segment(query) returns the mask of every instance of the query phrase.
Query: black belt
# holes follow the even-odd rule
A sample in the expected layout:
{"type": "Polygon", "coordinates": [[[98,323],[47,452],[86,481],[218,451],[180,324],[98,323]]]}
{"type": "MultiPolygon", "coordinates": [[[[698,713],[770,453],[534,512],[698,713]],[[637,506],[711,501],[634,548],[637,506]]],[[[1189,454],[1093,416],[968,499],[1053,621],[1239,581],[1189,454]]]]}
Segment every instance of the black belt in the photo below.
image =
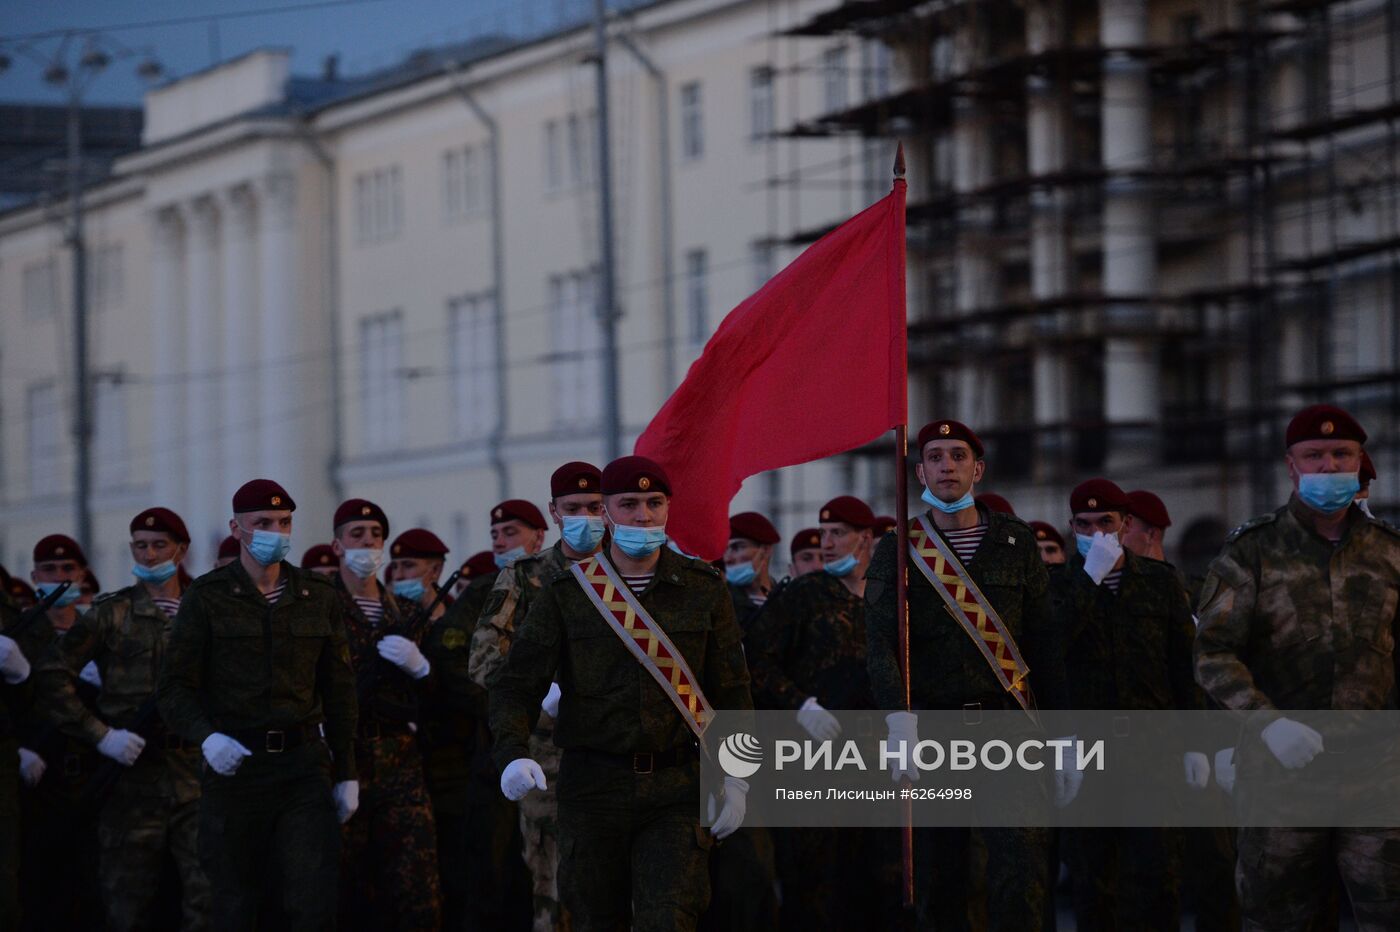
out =
{"type": "Polygon", "coordinates": [[[407,722],[389,721],[370,721],[359,724],[356,735],[362,740],[376,740],[382,738],[416,734],[407,722]]]}
{"type": "Polygon", "coordinates": [[[698,751],[694,745],[686,745],[661,752],[638,752],[630,754],[617,754],[582,748],[571,749],[569,753],[578,757],[623,769],[627,769],[637,774],[647,774],[660,770],[687,764],[697,759],[698,751]]]}
{"type": "Polygon", "coordinates": [[[265,753],[280,753],[297,747],[305,743],[319,740],[323,737],[321,724],[291,726],[281,729],[251,729],[223,732],[236,740],[255,755],[265,753]]]}

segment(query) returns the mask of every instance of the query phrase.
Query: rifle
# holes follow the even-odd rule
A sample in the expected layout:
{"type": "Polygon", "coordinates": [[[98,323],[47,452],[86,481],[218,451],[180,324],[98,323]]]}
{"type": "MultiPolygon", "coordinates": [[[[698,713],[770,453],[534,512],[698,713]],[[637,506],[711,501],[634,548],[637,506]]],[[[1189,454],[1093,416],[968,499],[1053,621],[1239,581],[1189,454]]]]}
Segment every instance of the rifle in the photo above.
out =
{"type": "MultiPolygon", "coordinates": [[[[434,600],[425,608],[420,604],[406,621],[385,629],[385,635],[398,634],[416,643],[423,630],[432,619],[432,615],[442,603],[461,576],[460,569],[451,574],[444,585],[438,586],[434,600]]],[[[381,668],[389,663],[381,658],[375,658],[376,662],[370,663],[357,678],[357,697],[362,708],[377,685],[381,668]]]]}
{"type": "Polygon", "coordinates": [[[13,625],[1,633],[15,640],[26,630],[41,618],[73,584],[73,580],[65,580],[35,604],[24,611],[13,625]]]}

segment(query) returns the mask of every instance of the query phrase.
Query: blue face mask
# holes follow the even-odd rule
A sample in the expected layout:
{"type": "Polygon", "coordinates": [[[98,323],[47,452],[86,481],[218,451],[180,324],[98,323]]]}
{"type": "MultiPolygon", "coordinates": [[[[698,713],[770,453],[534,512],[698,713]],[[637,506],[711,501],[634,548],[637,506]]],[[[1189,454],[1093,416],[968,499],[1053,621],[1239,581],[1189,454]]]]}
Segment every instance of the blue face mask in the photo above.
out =
{"type": "MultiPolygon", "coordinates": [[[[78,583],[74,582],[54,603],[52,607],[57,608],[67,607],[78,601],[82,594],[78,583]]],[[[42,600],[59,587],[62,582],[46,582],[44,583],[37,583],[35,587],[38,598],[42,600]]]]}
{"type": "Polygon", "coordinates": [[[1342,510],[1349,506],[1360,489],[1359,477],[1358,473],[1316,473],[1299,475],[1298,495],[1308,506],[1326,514],[1332,514],[1342,510]]]}
{"type": "Polygon", "coordinates": [[[853,554],[848,554],[838,559],[825,564],[824,571],[831,576],[839,578],[847,576],[854,570],[858,563],[857,557],[853,554]]]}
{"type": "Polygon", "coordinates": [[[614,524],[612,539],[625,554],[634,559],[641,559],[654,553],[666,543],[667,537],[664,526],[654,527],[637,527],[614,524]]]}
{"type": "Polygon", "coordinates": [[[725,571],[727,581],[733,585],[742,587],[751,584],[755,579],[757,575],[751,560],[738,564],[726,566],[725,571]]]}
{"type": "Polygon", "coordinates": [[[405,580],[396,580],[393,585],[393,592],[397,597],[412,601],[421,599],[425,591],[425,585],[421,578],[405,580]]]}
{"type": "Polygon", "coordinates": [[[577,553],[590,553],[594,551],[604,536],[605,525],[601,516],[586,515],[562,516],[561,535],[567,545],[577,553]]]}
{"type": "Polygon", "coordinates": [[[526,556],[526,552],[524,546],[518,546],[503,553],[493,555],[493,559],[495,564],[498,569],[506,569],[522,557],[526,556]]]}
{"type": "Polygon", "coordinates": [[[133,568],[133,575],[143,582],[159,585],[165,582],[177,573],[177,569],[173,561],[167,561],[151,566],[135,564],[133,568]]]}
{"type": "Polygon", "coordinates": [[[975,504],[971,489],[953,503],[947,503],[937,498],[926,486],[921,493],[921,500],[933,508],[945,514],[952,514],[974,506],[975,504]]]}
{"type": "Polygon", "coordinates": [[[355,575],[362,579],[366,579],[377,572],[383,562],[384,553],[383,549],[363,548],[350,548],[345,550],[344,563],[355,575]]]}
{"type": "Polygon", "coordinates": [[[257,562],[263,566],[269,566],[284,559],[291,547],[291,537],[290,533],[285,534],[263,530],[253,530],[252,535],[252,541],[246,546],[249,552],[257,562]]]}
{"type": "Polygon", "coordinates": [[[1092,546],[1093,538],[1091,535],[1086,535],[1075,533],[1077,550],[1081,556],[1087,556],[1092,546]]]}

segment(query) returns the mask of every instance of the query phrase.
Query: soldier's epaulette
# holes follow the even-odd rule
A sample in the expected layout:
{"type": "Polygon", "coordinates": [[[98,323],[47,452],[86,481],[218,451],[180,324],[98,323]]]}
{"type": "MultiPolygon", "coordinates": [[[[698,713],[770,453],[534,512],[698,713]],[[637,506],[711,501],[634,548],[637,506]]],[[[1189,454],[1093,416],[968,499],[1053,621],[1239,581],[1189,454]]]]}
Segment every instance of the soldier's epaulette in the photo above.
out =
{"type": "Polygon", "coordinates": [[[323,585],[333,589],[335,588],[334,583],[331,577],[315,572],[298,570],[298,578],[302,580],[313,580],[315,585],[323,585]]]}
{"type": "Polygon", "coordinates": [[[1400,537],[1400,528],[1386,520],[1378,517],[1371,516],[1367,518],[1371,524],[1395,536],[1400,537]]]}
{"type": "Polygon", "coordinates": [[[99,594],[95,596],[92,604],[94,608],[104,603],[112,601],[120,597],[125,597],[134,595],[135,585],[118,590],[99,594]]]}
{"type": "Polygon", "coordinates": [[[718,578],[722,576],[722,571],[714,566],[710,563],[699,558],[685,557],[687,567],[694,570],[701,572],[710,576],[718,578]]]}
{"type": "Polygon", "coordinates": [[[544,585],[548,586],[566,578],[573,579],[572,563],[569,563],[564,566],[556,568],[554,572],[544,580],[544,585]]]}
{"type": "Polygon", "coordinates": [[[1233,543],[1245,534],[1260,527],[1268,525],[1276,521],[1278,516],[1278,512],[1271,512],[1252,518],[1238,526],[1227,535],[1225,543],[1233,543]]]}

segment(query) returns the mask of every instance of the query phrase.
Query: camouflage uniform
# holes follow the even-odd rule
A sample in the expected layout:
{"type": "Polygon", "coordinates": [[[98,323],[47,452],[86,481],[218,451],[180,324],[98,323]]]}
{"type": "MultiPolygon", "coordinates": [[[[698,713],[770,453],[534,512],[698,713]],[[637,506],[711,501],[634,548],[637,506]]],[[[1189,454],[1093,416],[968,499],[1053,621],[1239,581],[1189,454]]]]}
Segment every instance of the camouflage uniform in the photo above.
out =
{"type": "Polygon", "coordinates": [[[331,579],[341,599],[352,664],[356,673],[359,707],[356,767],[360,784],[359,809],[342,828],[340,915],[343,926],[372,923],[378,928],[435,929],[441,922],[441,899],[434,824],[423,773],[422,756],[410,725],[418,718],[419,692],[425,687],[379,656],[377,642],[388,634],[400,634],[418,643],[424,632],[404,630],[409,614],[390,593],[379,591],[385,617],[379,626],[369,620],[337,574],[331,579]]]}
{"type": "MultiPolygon", "coordinates": [[[[694,929],[709,899],[708,857],[713,838],[698,820],[699,767],[692,734],[670,700],[619,639],[570,572],[549,579],[520,626],[490,696],[497,767],[528,756],[529,734],[551,680],[559,683],[562,695],[554,740],[563,750],[559,779],[560,893],[575,929],[615,929],[631,923],[635,930],[694,929]]],[[[714,709],[751,709],[747,673],[731,602],[715,568],[663,548],[651,583],[636,596],[685,658],[714,709]]]]}
{"type": "Polygon", "coordinates": [[[470,672],[471,642],[478,619],[498,574],[494,573],[473,579],[447,612],[431,626],[421,646],[432,665],[436,688],[423,699],[420,736],[436,828],[443,900],[443,927],[448,930],[517,927],[529,924],[530,905],[529,878],[522,862],[518,807],[500,794],[499,775],[491,758],[485,692],[473,679],[470,672]]]}
{"type": "MultiPolygon", "coordinates": [[[[727,584],[734,610],[736,620],[747,639],[753,624],[768,602],[759,603],[754,601],[747,588],[731,584],[727,584]]],[[[775,592],[771,590],[766,594],[767,598],[772,598],[775,592]]]]}
{"type": "Polygon", "coordinates": [[[293,928],[331,927],[335,923],[340,835],[331,782],[354,780],[357,707],[354,681],[339,596],[325,578],[282,561],[279,568],[286,587],[276,603],[268,603],[238,560],[196,579],[186,592],[170,634],[158,689],[160,714],[171,730],[198,747],[215,731],[230,736],[253,752],[230,777],[206,767],[203,773],[199,826],[200,857],[212,888],[212,922],[215,929],[252,929],[269,883],[280,884],[281,908],[293,928]]]}
{"type": "MultiPolygon", "coordinates": [[[[555,791],[561,754],[553,742],[554,719],[541,709],[537,723],[528,740],[529,757],[539,763],[545,775],[547,789],[532,792],[519,801],[524,858],[533,878],[534,929],[538,932],[567,927],[558,895],[558,815],[555,791]]],[[[546,580],[568,569],[570,564],[560,541],[547,550],[522,559],[498,575],[472,637],[469,666],[474,682],[486,689],[505,663],[517,623],[523,620],[546,580]]]]}
{"type": "MultiPolygon", "coordinates": [[[[1096,586],[1084,570],[1084,558],[1076,552],[1052,582],[1052,595],[1065,640],[1065,668],[1072,708],[1090,710],[1203,710],[1205,698],[1194,680],[1192,656],[1194,626],[1184,593],[1171,565],[1125,552],[1117,593],[1105,583],[1096,586]]],[[[1177,930],[1180,926],[1180,881],[1183,838],[1178,830],[1152,828],[1093,829],[1076,827],[1061,834],[1072,870],[1077,928],[1087,931],[1119,928],[1177,930]]],[[[1209,753],[1211,748],[1205,745],[1182,749],[1209,753]]]]}
{"type": "MultiPolygon", "coordinates": [[[[1251,520],[1233,532],[1211,567],[1201,595],[1195,655],[1197,679],[1214,700],[1227,709],[1251,713],[1249,729],[1236,751],[1240,796],[1249,775],[1266,780],[1282,771],[1258,736],[1258,729],[1291,709],[1396,710],[1397,601],[1400,597],[1400,532],[1351,506],[1336,544],[1317,534],[1311,511],[1294,496],[1283,509],[1251,520]]],[[[1240,833],[1237,877],[1246,929],[1307,929],[1323,909],[1335,867],[1339,870],[1361,929],[1400,929],[1400,830],[1243,828],[1240,833]]]]}
{"type": "Polygon", "coordinates": [[[118,774],[98,817],[100,856],[98,869],[109,930],[137,929],[149,923],[156,905],[166,854],[174,860],[183,887],[181,929],[196,930],[208,927],[210,900],[209,883],[199,863],[198,836],[201,754],[199,747],[171,734],[147,705],[154,701],[158,672],[166,651],[172,620],[157,606],[142,583],[97,599],[89,616],[80,616],[38,664],[36,688],[40,708],[64,733],[94,746],[114,727],[138,732],[148,742],[131,768],[103,760],[102,766],[118,774]],[[79,673],[89,661],[95,664],[102,681],[94,712],[78,696],[79,673]]]}
{"type": "MultiPolygon", "coordinates": [[[[979,518],[988,530],[966,568],[1017,643],[1030,671],[1030,683],[1037,703],[1045,709],[1065,708],[1067,700],[1061,644],[1048,595],[1048,574],[1039,556],[1033,529],[1015,516],[991,511],[978,503],[979,518]]],[[[957,710],[970,706],[996,710],[1013,710],[1019,708],[966,632],[947,612],[942,600],[916,566],[908,569],[909,664],[912,709],[957,710]]],[[[988,917],[993,929],[1039,929],[1045,927],[1045,902],[1050,893],[1048,833],[1044,828],[978,828],[987,848],[988,917]]],[[[897,535],[890,533],[879,542],[866,577],[868,660],[872,691],[879,709],[901,709],[905,700],[898,660],[895,597],[897,535]]],[[[969,828],[949,828],[916,831],[916,864],[933,864],[932,880],[919,891],[920,921],[940,929],[967,928],[970,903],[965,891],[969,857],[969,828]]],[[[979,812],[987,821],[995,821],[995,812],[979,812]]]]}

